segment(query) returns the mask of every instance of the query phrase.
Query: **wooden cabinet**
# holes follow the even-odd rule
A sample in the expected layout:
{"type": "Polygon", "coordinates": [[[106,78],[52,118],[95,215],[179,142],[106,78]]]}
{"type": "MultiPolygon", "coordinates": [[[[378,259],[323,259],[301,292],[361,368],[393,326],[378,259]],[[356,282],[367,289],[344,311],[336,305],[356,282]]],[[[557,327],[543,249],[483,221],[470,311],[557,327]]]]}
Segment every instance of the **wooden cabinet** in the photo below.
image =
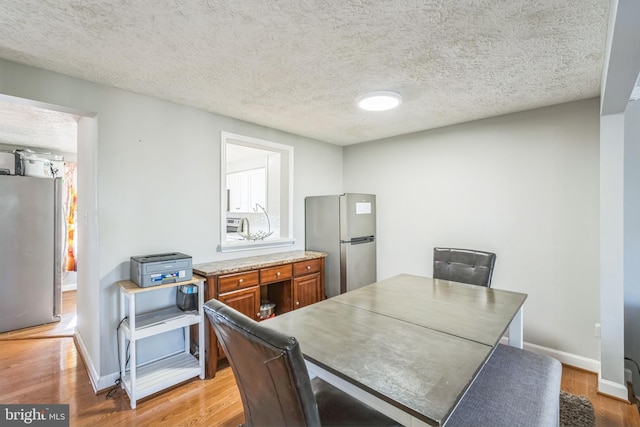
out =
{"type": "MultiPolygon", "coordinates": [[[[237,260],[243,267],[232,270],[234,272],[207,275],[207,283],[205,291],[205,301],[210,299],[215,298],[255,320],[260,320],[259,314],[261,302],[267,300],[276,304],[276,315],[280,315],[295,309],[315,303],[325,298],[324,275],[324,254],[319,254],[316,258],[307,256],[301,261],[278,262],[274,265],[261,265],[258,261],[255,265],[237,260]]],[[[207,377],[215,376],[218,360],[225,357],[222,349],[218,346],[216,336],[207,320],[206,325],[206,373],[207,377]]]]}
{"type": "MultiPolygon", "coordinates": [[[[243,289],[224,293],[219,295],[217,299],[229,306],[255,320],[259,320],[260,292],[260,287],[256,285],[243,289]]],[[[215,336],[210,337],[210,342],[215,343],[214,347],[216,351],[209,354],[214,355],[216,359],[222,359],[226,357],[222,349],[217,343],[215,336]]],[[[207,369],[211,369],[208,361],[207,365],[207,369]]],[[[209,333],[213,334],[212,330],[208,329],[209,333]]],[[[206,325],[211,328],[210,324],[206,325]]],[[[207,354],[207,360],[209,357],[207,354]]],[[[217,360],[215,365],[217,366],[217,360]]]]}
{"type": "Polygon", "coordinates": [[[255,320],[258,320],[259,316],[260,296],[260,290],[259,286],[253,286],[248,288],[222,294],[219,295],[217,299],[231,307],[250,317],[255,320]]]}
{"type": "Polygon", "coordinates": [[[322,299],[321,293],[323,292],[324,288],[322,285],[320,278],[320,273],[315,273],[308,275],[294,278],[293,292],[294,294],[293,298],[295,307],[293,309],[301,308],[319,301],[322,299]]]}
{"type": "Polygon", "coordinates": [[[293,263],[293,269],[295,277],[293,281],[293,293],[294,309],[301,308],[324,299],[324,279],[322,275],[324,271],[324,258],[314,259],[293,263]]]}

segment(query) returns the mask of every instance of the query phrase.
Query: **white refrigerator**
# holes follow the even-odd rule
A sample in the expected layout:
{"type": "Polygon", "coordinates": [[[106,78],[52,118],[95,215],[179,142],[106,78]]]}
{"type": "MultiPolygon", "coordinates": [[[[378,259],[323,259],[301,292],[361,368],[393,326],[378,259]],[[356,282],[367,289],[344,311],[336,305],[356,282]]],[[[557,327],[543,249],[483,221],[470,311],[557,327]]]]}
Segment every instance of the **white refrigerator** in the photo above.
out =
{"type": "Polygon", "coordinates": [[[37,325],[59,321],[61,312],[62,270],[64,243],[64,220],[62,197],[62,178],[39,178],[23,176],[0,175],[0,333],[37,325]]]}
{"type": "Polygon", "coordinates": [[[325,289],[328,298],[376,282],[376,195],[348,193],[342,195],[318,196],[310,196],[305,199],[305,249],[328,253],[325,262],[325,289]]]}

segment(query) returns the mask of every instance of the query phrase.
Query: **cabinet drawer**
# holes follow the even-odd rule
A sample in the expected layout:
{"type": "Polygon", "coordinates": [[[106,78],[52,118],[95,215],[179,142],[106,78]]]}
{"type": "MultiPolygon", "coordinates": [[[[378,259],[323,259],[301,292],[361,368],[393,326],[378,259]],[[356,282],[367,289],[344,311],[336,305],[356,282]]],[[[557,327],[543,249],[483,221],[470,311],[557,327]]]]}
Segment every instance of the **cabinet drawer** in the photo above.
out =
{"type": "Polygon", "coordinates": [[[297,276],[312,273],[319,272],[321,269],[321,265],[322,259],[314,259],[295,263],[294,266],[294,276],[297,276]]]}
{"type": "Polygon", "coordinates": [[[218,279],[218,294],[244,288],[249,286],[253,286],[259,284],[259,275],[257,270],[253,270],[255,271],[251,271],[220,276],[218,279]]]}
{"type": "Polygon", "coordinates": [[[277,266],[274,267],[264,268],[260,270],[260,283],[268,283],[290,278],[292,277],[292,264],[286,264],[277,266]]]}

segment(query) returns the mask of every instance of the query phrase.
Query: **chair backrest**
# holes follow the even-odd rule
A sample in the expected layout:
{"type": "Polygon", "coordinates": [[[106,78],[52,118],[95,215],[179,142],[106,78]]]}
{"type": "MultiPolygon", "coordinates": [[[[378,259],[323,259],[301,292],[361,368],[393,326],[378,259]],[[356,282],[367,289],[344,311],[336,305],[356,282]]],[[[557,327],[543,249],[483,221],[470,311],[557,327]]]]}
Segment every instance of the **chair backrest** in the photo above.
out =
{"type": "Polygon", "coordinates": [[[304,360],[296,339],[264,326],[217,300],[210,300],[205,304],[204,308],[219,341],[233,370],[240,393],[244,409],[246,426],[320,426],[320,420],[316,402],[304,360]]]}
{"type": "Polygon", "coordinates": [[[445,248],[439,248],[434,248],[433,263],[433,278],[453,281],[482,286],[490,287],[496,257],[495,253],[467,249],[445,248]]]}

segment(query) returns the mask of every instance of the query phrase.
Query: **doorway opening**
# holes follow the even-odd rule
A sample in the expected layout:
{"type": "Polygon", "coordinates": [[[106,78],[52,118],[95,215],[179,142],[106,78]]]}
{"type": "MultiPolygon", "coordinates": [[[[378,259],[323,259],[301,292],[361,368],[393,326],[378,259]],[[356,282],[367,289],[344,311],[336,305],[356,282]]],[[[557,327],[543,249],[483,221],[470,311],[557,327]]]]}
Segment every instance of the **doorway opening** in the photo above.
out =
{"type": "MultiPolygon", "coordinates": [[[[0,95],[0,153],[2,161],[0,172],[5,180],[7,188],[16,188],[15,195],[20,195],[28,203],[39,203],[33,200],[34,195],[27,191],[18,192],[17,187],[30,180],[39,182],[56,180],[52,209],[48,221],[53,222],[54,244],[50,251],[53,262],[53,303],[32,304],[45,312],[47,306],[53,305],[48,320],[34,313],[32,322],[17,322],[9,334],[21,333],[34,334],[36,327],[44,322],[51,323],[49,328],[39,328],[43,336],[73,334],[76,322],[77,263],[78,247],[77,236],[78,124],[81,116],[29,100],[0,95]],[[58,314],[62,320],[55,325],[58,314]],[[10,186],[9,182],[17,184],[10,186]]],[[[28,258],[30,245],[46,248],[45,238],[30,243],[26,237],[24,242],[4,242],[2,250],[13,251],[12,257],[19,258],[22,251],[28,258]]],[[[20,292],[28,292],[29,279],[22,283],[6,284],[6,293],[17,292],[13,287],[18,287],[20,292]]],[[[46,262],[44,266],[27,264],[29,269],[50,268],[46,262]]],[[[43,292],[29,292],[35,297],[42,296],[43,292]]]]}

